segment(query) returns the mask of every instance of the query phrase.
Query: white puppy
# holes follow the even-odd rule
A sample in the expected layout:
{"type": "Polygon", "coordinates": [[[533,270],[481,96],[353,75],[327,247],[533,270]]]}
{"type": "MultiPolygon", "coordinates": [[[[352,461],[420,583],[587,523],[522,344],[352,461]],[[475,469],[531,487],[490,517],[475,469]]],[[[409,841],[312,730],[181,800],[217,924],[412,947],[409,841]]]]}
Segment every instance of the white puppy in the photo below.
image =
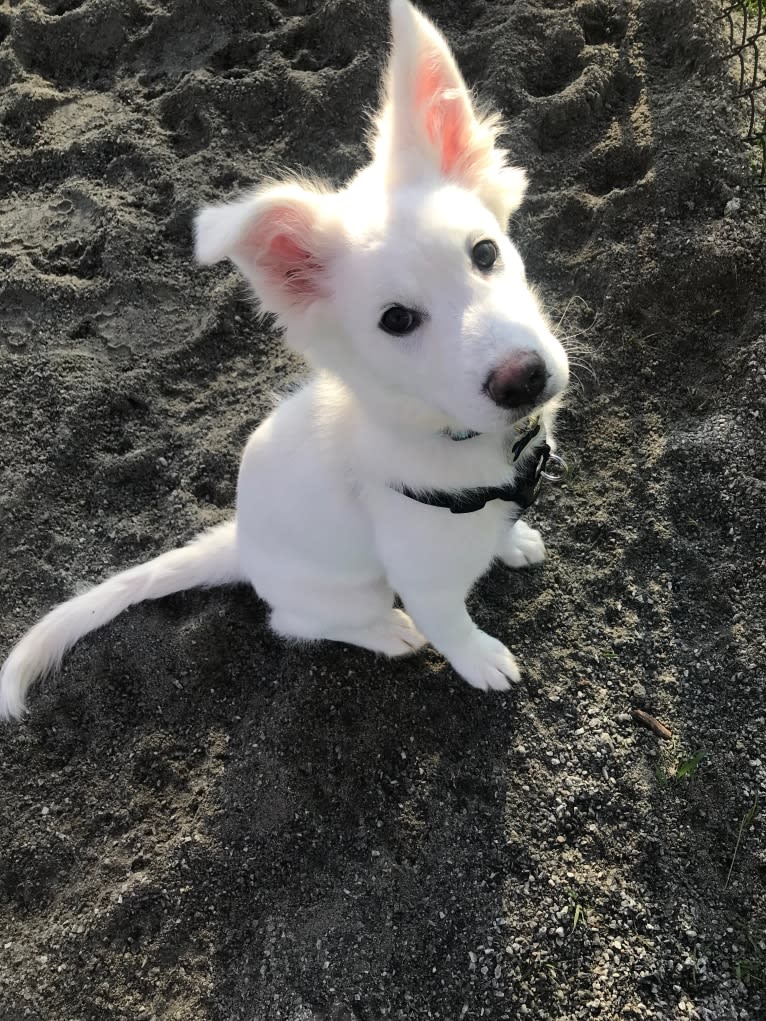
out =
{"type": "Polygon", "coordinates": [[[264,309],[277,315],[288,343],[318,370],[306,387],[284,400],[251,436],[241,463],[236,519],[201,535],[190,544],[118,575],[49,612],[12,650],[0,675],[0,716],[20,716],[29,684],[59,663],[67,647],[132,604],[184,589],[247,580],[272,608],[271,627],[288,639],[345,641],[390,656],[407,655],[429,641],[468,683],[480,689],[504,689],[520,676],[514,658],[501,642],[477,629],[465,607],[466,592],[497,556],[514,568],[544,559],[540,534],[517,519],[520,508],[531,502],[545,462],[555,410],[568,381],[567,357],[541,314],[518,253],[506,235],[507,220],[523,200],[525,174],[506,165],[496,118],[477,113],[444,38],[407,0],[392,0],[393,43],[382,106],[375,124],[372,162],[339,191],[298,179],[267,185],[241,201],[205,209],[196,218],[196,255],[206,265],[229,257],[250,282],[264,309]],[[408,612],[392,607],[397,592],[408,612]]]}

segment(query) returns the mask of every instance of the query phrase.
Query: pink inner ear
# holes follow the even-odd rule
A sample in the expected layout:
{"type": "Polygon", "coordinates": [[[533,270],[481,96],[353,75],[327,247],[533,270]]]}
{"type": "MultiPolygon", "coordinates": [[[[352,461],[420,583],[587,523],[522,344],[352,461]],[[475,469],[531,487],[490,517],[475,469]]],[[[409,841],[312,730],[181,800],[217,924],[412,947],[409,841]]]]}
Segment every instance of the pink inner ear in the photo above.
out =
{"type": "Polygon", "coordinates": [[[240,242],[240,246],[247,256],[267,277],[271,285],[299,299],[309,299],[322,294],[321,277],[324,268],[309,249],[312,226],[307,217],[293,208],[276,208],[259,218],[247,229],[240,242]]]}
{"type": "Polygon", "coordinates": [[[441,62],[438,55],[432,55],[421,62],[416,81],[416,107],[425,112],[425,125],[430,141],[439,147],[441,156],[441,170],[446,175],[453,174],[470,155],[467,151],[470,140],[470,113],[460,92],[462,86],[452,78],[441,62]]]}

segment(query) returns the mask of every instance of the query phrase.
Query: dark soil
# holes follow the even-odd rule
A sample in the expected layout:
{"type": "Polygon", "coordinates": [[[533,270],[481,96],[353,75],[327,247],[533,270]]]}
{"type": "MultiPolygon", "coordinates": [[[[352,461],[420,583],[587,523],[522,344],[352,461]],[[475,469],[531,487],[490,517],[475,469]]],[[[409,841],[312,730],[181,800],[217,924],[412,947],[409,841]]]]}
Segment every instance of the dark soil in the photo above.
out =
{"type": "MultiPolygon", "coordinates": [[[[527,674],[509,697],[485,696],[463,685],[433,651],[395,663],[343,646],[288,647],[267,630],[265,608],[247,588],[188,594],[136,608],[76,647],[59,675],[36,690],[29,720],[0,732],[0,1010],[1,1020],[364,1021],[394,1019],[762,1019],[766,1017],[766,855],[763,814],[741,825],[766,782],[765,583],[766,219],[753,191],[713,0],[436,0],[423,4],[451,39],[467,78],[507,116],[513,156],[532,173],[531,196],[511,229],[563,332],[584,346],[560,441],[575,471],[534,510],[551,554],[540,571],[491,571],[471,597],[475,619],[517,651],[527,674]],[[665,744],[631,720],[639,706],[673,729],[665,744]],[[676,775],[698,750],[705,754],[691,775],[676,775]]],[[[0,472],[0,649],[4,652],[43,611],[82,585],[176,545],[231,513],[240,448],[279,388],[302,369],[261,322],[233,271],[196,269],[191,260],[190,214],[205,201],[226,199],[284,164],[341,180],[362,164],[362,111],[374,101],[388,34],[386,5],[378,0],[84,0],[4,0],[0,4],[0,472]]]]}

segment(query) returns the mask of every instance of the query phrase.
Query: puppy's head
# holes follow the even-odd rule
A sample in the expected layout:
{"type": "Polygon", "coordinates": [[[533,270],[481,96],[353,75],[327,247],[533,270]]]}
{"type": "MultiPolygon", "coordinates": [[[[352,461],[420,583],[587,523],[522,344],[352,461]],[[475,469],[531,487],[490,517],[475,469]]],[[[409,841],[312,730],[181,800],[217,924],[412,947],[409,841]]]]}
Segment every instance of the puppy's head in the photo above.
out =
{"type": "Polygon", "coordinates": [[[337,373],[364,397],[374,391],[422,407],[442,421],[483,432],[500,430],[557,397],[569,381],[566,354],[548,327],[526,280],[522,260],[506,234],[507,221],[522,201],[526,183],[523,171],[507,166],[504,151],[497,147],[498,121],[477,112],[443,36],[406,0],[392,0],[393,46],[372,142],[373,161],[339,192],[296,180],[263,188],[238,203],[204,209],[196,220],[196,255],[204,263],[229,257],[250,281],[264,308],[276,314],[287,329],[287,341],[318,365],[337,373]]]}

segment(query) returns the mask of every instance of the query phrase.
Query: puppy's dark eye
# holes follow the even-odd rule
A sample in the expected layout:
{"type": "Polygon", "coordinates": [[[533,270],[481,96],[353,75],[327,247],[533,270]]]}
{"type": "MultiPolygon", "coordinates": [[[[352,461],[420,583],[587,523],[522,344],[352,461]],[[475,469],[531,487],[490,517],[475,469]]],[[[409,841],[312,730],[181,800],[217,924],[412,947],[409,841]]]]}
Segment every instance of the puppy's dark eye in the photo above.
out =
{"type": "Polygon", "coordinates": [[[499,252],[495,243],[490,240],[481,240],[473,247],[471,255],[474,265],[479,269],[485,271],[491,269],[499,256],[499,252]]]}
{"type": "Polygon", "coordinates": [[[400,336],[413,332],[422,322],[422,315],[417,310],[409,309],[400,305],[392,305],[384,311],[379,323],[379,327],[391,335],[400,336]]]}

